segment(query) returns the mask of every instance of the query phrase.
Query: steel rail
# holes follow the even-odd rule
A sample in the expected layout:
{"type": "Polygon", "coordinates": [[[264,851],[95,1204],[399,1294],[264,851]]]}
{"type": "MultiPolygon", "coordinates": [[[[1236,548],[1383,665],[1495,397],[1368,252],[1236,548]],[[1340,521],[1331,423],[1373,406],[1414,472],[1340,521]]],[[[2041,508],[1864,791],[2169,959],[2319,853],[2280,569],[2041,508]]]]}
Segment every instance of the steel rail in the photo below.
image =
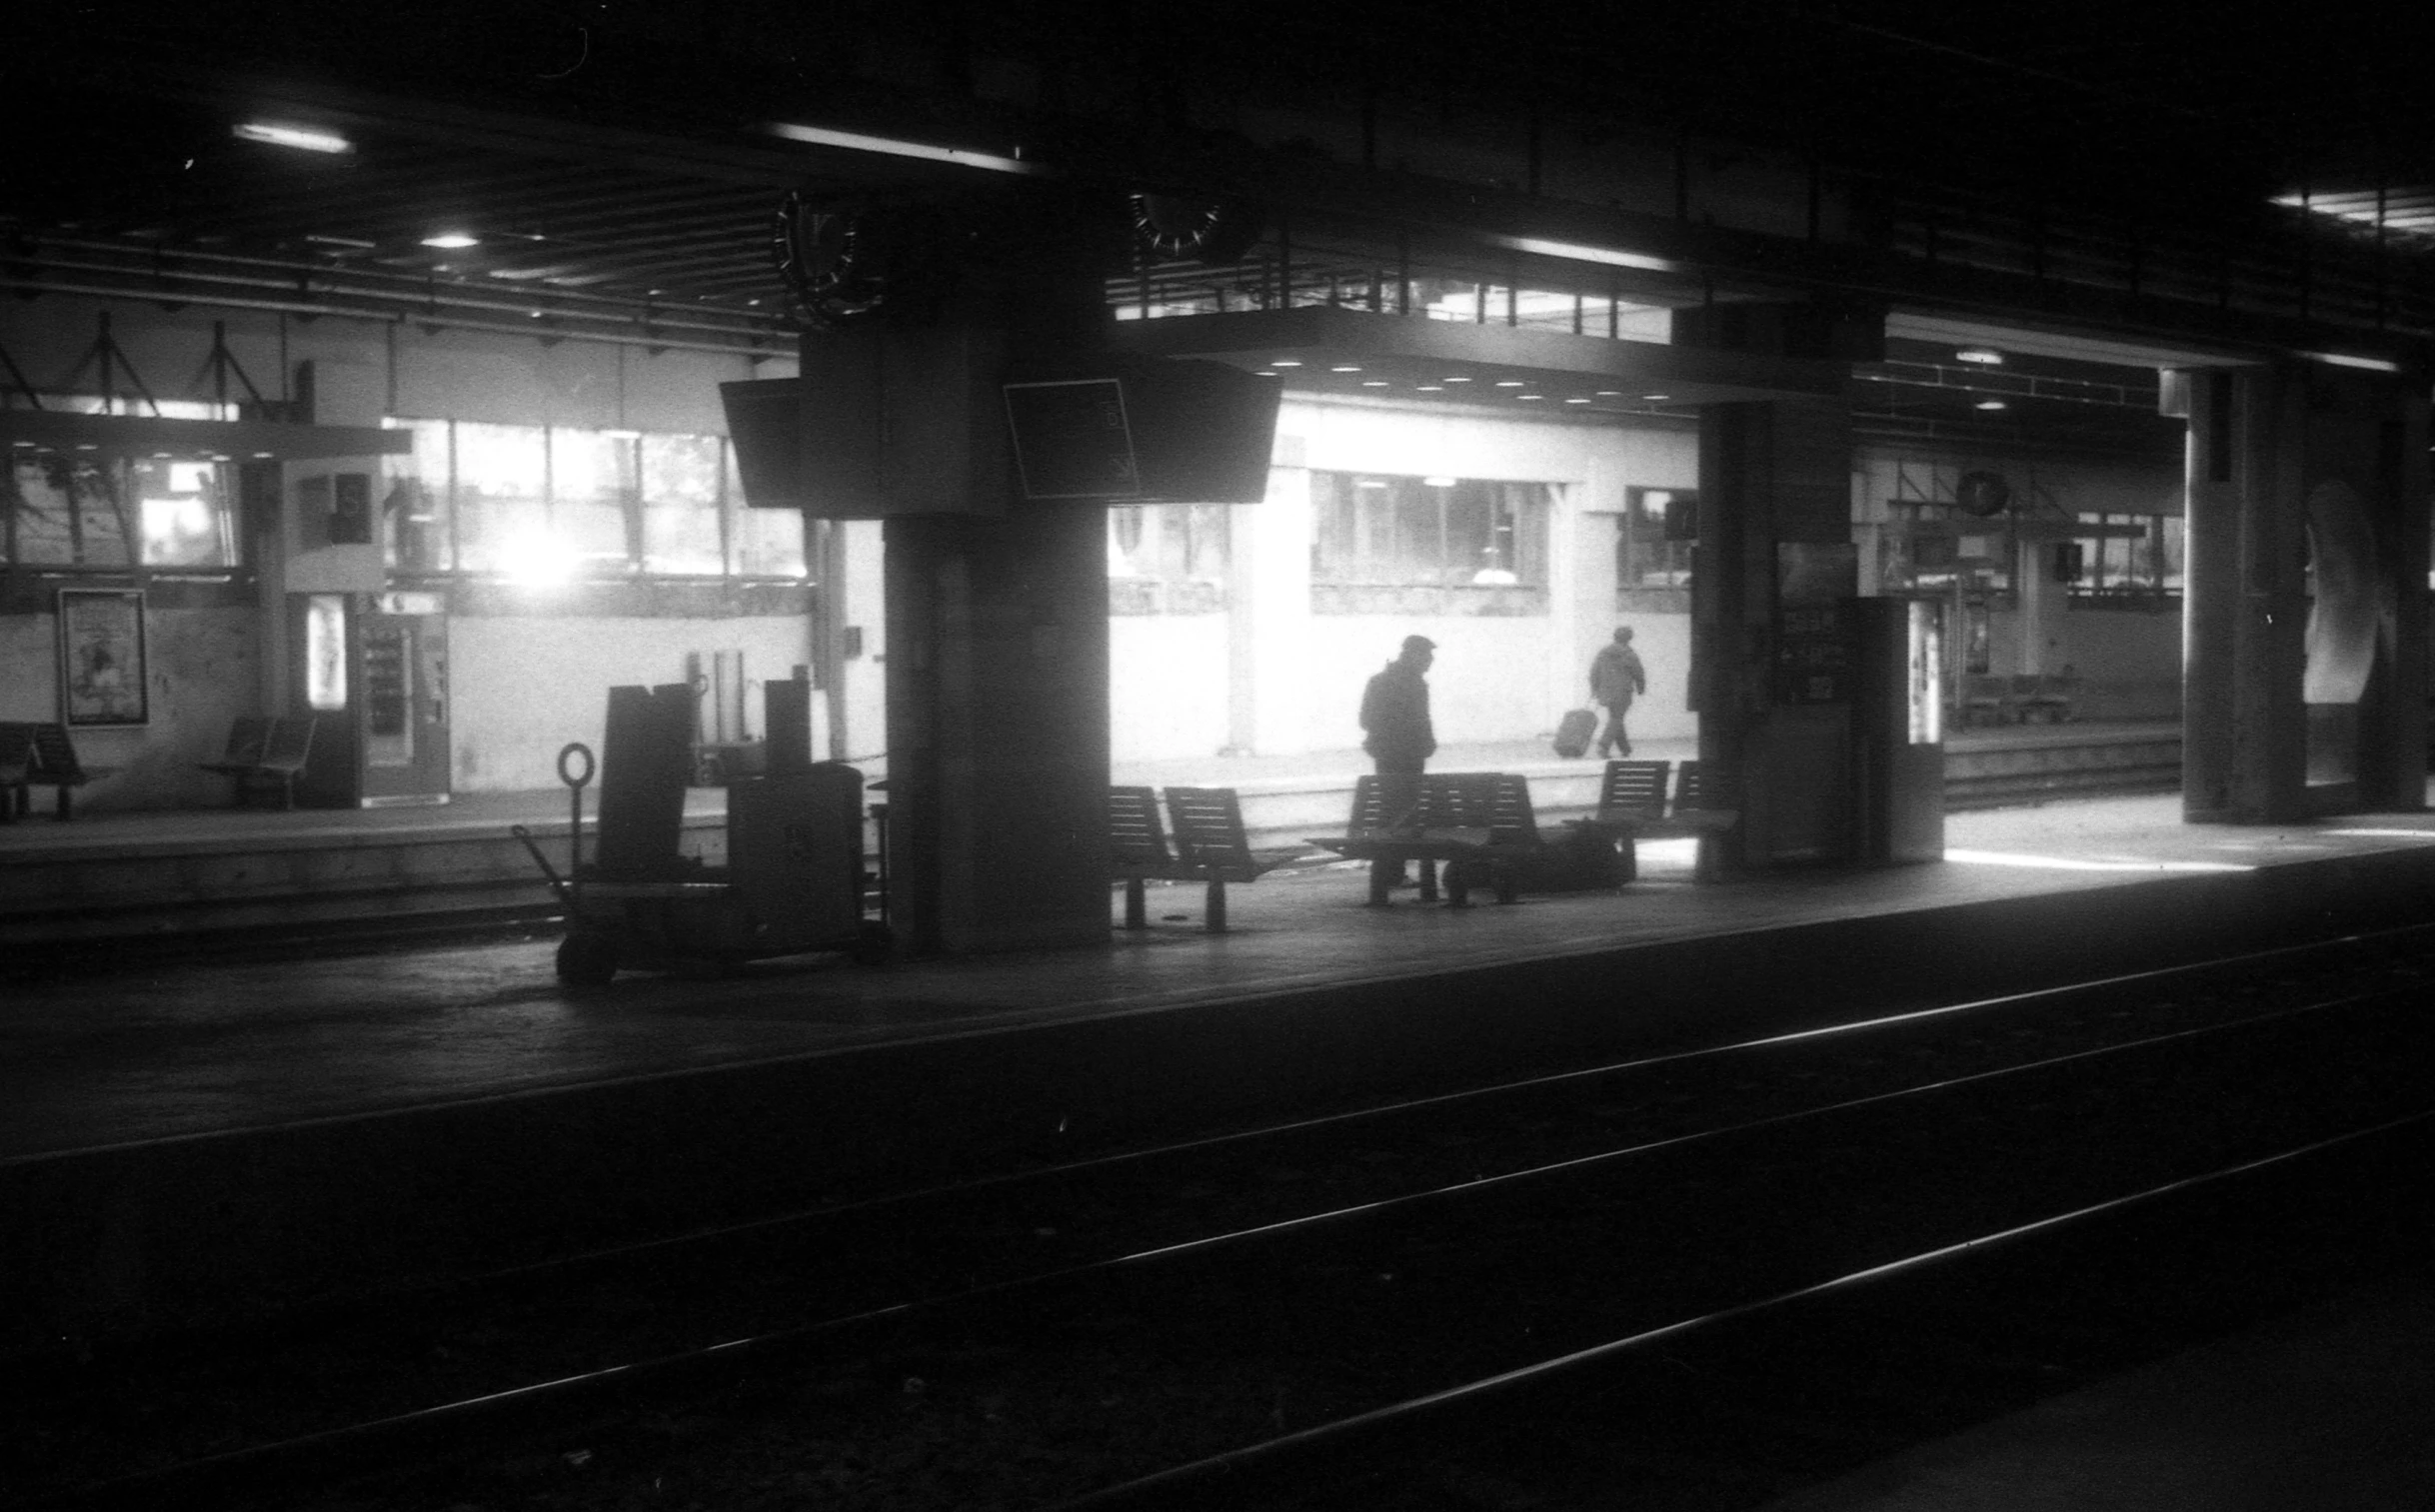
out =
{"type": "MultiPolygon", "coordinates": [[[[837,1344],[857,1330],[943,1316],[1116,1276],[1151,1264],[1446,1206],[1485,1192],[1575,1175],[1592,1167],[2046,1069],[2348,1006],[2390,993],[2370,992],[2291,1004],[2222,1023],[2192,1026],[1691,1131],[1412,1192],[892,1303],[677,1353],[568,1375],[383,1418],[213,1455],[80,1488],[54,1502],[64,1506],[155,1506],[172,1494],[190,1506],[200,1498],[258,1492],[266,1482],[379,1468],[465,1435],[503,1433],[541,1414],[680,1389],[737,1368],[773,1368],[837,1344]]],[[[1360,1436],[1526,1381],[1549,1369],[1572,1369],[1654,1340],[2144,1199],[2141,1193],[2016,1226],[1619,1340],[1172,1470],[1092,1496],[1122,1496],[1105,1506],[1148,1505],[1204,1478],[1228,1479],[1247,1466],[1267,1467],[1360,1436]]],[[[1627,1069],[1737,1050],[1814,1043],[1837,1034],[1906,1025],[1975,1008],[2084,991],[2196,967],[2183,967],[1895,1014],[1624,1063],[1627,1069]]],[[[2279,1154],[2153,1188],[2161,1193],[2286,1157],[2279,1154]]],[[[1293,1129],[1335,1125],[1385,1110],[1365,1110],[1278,1126],[1293,1129]]],[[[1483,1094],[1475,1090],[1415,1100],[1399,1109],[1443,1105],[1483,1094]]],[[[1554,1085],[1596,1072],[1574,1071],[1512,1083],[1514,1087],[1554,1085]]],[[[1237,1134],[1180,1143],[1177,1149],[1243,1141],[1256,1136],[1237,1134]]],[[[2218,966],[2287,952],[2278,950],[2222,958],[2218,966]]],[[[1082,1169],[1140,1156],[1130,1155],[1077,1164],[1082,1169]]],[[[1071,1505],[1096,1509],[1104,1504],[1088,1497],[1071,1505]]],[[[2425,925],[2378,933],[2421,932],[2425,925]]]]}
{"type": "Polygon", "coordinates": [[[1516,1395],[1582,1376],[1663,1341],[1888,1278],[1974,1256],[1989,1249],[2098,1218],[2435,1119],[2435,1109],[2424,1109],[2307,1143],[1976,1235],[1809,1284],[1645,1329],[1606,1342],[1193,1462],[1055,1504],[1049,1512],[1114,1512],[1128,1508],[1182,1509],[1225,1499],[1230,1506],[1259,1485],[1356,1451],[1382,1438],[1455,1422],[1516,1395]]]}

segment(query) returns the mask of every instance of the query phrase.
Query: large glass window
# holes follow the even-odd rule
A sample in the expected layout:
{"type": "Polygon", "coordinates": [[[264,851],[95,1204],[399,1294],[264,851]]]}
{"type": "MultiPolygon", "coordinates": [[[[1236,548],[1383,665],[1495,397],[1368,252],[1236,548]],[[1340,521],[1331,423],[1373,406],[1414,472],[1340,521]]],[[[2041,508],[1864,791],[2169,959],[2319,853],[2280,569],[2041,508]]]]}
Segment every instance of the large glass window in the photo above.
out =
{"type": "Polygon", "coordinates": [[[459,422],[454,425],[453,484],[457,526],[457,570],[541,579],[569,577],[573,566],[572,553],[552,536],[549,517],[547,432],[542,428],[459,422]]]}
{"type": "Polygon", "coordinates": [[[413,452],[384,461],[383,542],[390,567],[407,572],[491,574],[532,583],[633,576],[806,578],[805,521],[796,511],[747,509],[736,477],[732,447],[715,435],[511,426],[466,421],[391,419],[385,424],[413,431],[413,452]]]}
{"type": "Polygon", "coordinates": [[[637,433],[554,428],[549,431],[549,527],[555,542],[570,556],[572,572],[589,577],[618,575],[640,568],[639,518],[630,534],[630,506],[638,501],[637,433]]]}
{"type": "Polygon", "coordinates": [[[2183,519],[2174,516],[2080,513],[2076,518],[2080,532],[2071,543],[2074,571],[2068,587],[2072,601],[2090,607],[2154,608],[2179,597],[2183,579],[2183,519]]]}
{"type": "Polygon", "coordinates": [[[383,458],[382,542],[386,565],[393,571],[428,573],[448,571],[454,560],[452,501],[451,431],[447,421],[385,421],[385,425],[412,431],[413,452],[383,458]]]}
{"type": "Polygon", "coordinates": [[[19,565],[125,571],[133,567],[223,569],[240,565],[231,472],[224,465],[209,461],[29,451],[10,460],[0,512],[0,561],[19,565]]]}
{"type": "Polygon", "coordinates": [[[1696,494],[1688,490],[1634,488],[1627,490],[1625,511],[1618,519],[1616,551],[1618,609],[1683,608],[1675,602],[1689,589],[1696,532],[1696,494]],[[1652,594],[1666,602],[1650,602],[1652,594]]]}
{"type": "MultiPolygon", "coordinates": [[[[647,435],[639,439],[644,572],[663,575],[712,576],[723,572],[725,552],[721,499],[722,442],[718,437],[693,435],[647,435]]],[[[800,526],[798,522],[798,564],[800,568],[800,526]]]]}
{"type": "Polygon", "coordinates": [[[1312,475],[1317,519],[1312,581],[1322,585],[1544,588],[1546,573],[1546,531],[1550,489],[1544,484],[1483,481],[1440,476],[1417,477],[1321,472],[1312,475]]]}

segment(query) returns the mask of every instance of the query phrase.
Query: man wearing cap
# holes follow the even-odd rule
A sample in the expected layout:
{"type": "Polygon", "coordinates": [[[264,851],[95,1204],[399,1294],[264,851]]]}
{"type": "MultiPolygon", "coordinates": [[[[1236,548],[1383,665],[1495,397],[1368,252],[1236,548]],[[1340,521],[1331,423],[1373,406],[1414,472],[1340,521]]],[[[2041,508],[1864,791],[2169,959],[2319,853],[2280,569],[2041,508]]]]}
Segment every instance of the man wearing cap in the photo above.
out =
{"type": "MultiPolygon", "coordinates": [[[[1372,756],[1376,773],[1417,776],[1436,748],[1429,710],[1429,696],[1425,676],[1433,662],[1434,642],[1414,634],[1403,639],[1398,657],[1369,679],[1364,689],[1359,718],[1364,735],[1363,750],[1372,756]]],[[[1405,880],[1404,864],[1396,860],[1389,883],[1400,886],[1405,880]]]]}

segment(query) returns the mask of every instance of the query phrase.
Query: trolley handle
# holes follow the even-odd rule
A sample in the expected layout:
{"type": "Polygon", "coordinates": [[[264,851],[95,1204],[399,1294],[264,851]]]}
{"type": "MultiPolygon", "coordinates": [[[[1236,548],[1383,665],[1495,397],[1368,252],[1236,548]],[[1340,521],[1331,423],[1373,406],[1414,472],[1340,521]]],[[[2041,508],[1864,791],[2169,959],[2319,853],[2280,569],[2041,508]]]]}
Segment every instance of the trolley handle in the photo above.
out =
{"type": "Polygon", "coordinates": [[[598,768],[592,750],[581,742],[573,742],[564,747],[558,755],[556,765],[560,780],[570,789],[569,876],[580,876],[581,864],[581,836],[583,817],[583,788],[592,781],[598,768]],[[581,771],[570,771],[570,758],[581,756],[581,771]]]}

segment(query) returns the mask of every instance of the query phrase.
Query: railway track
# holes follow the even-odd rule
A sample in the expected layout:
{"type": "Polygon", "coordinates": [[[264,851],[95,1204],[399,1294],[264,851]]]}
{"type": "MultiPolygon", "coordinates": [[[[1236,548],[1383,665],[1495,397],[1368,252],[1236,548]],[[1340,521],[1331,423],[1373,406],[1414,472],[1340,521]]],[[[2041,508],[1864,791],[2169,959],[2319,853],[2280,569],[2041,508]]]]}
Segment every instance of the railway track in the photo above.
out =
{"type": "Polygon", "coordinates": [[[2425,1098],[2428,930],[2410,930],[1621,1061],[834,1207],[287,1320],[276,1332],[195,1338],[179,1349],[49,1369],[14,1407],[14,1495],[71,1505],[261,1504],[271,1489],[349,1483],[349,1506],[417,1506],[502,1472],[605,1487],[656,1462],[737,1461],[737,1434],[775,1401],[818,1422],[775,1455],[875,1506],[1041,1504],[1066,1496],[1181,1496],[1194,1475],[1233,1482],[1263,1453],[1301,1480],[1359,1481],[1372,1441],[1421,1401],[1434,1424],[1503,1395],[1468,1385],[1644,1349],[1686,1325],[1790,1311],[1829,1282],[2156,1194],[2417,1119],[2425,1098]],[[893,1454],[955,1467],[931,1504],[875,1468],[893,1454]]]}

